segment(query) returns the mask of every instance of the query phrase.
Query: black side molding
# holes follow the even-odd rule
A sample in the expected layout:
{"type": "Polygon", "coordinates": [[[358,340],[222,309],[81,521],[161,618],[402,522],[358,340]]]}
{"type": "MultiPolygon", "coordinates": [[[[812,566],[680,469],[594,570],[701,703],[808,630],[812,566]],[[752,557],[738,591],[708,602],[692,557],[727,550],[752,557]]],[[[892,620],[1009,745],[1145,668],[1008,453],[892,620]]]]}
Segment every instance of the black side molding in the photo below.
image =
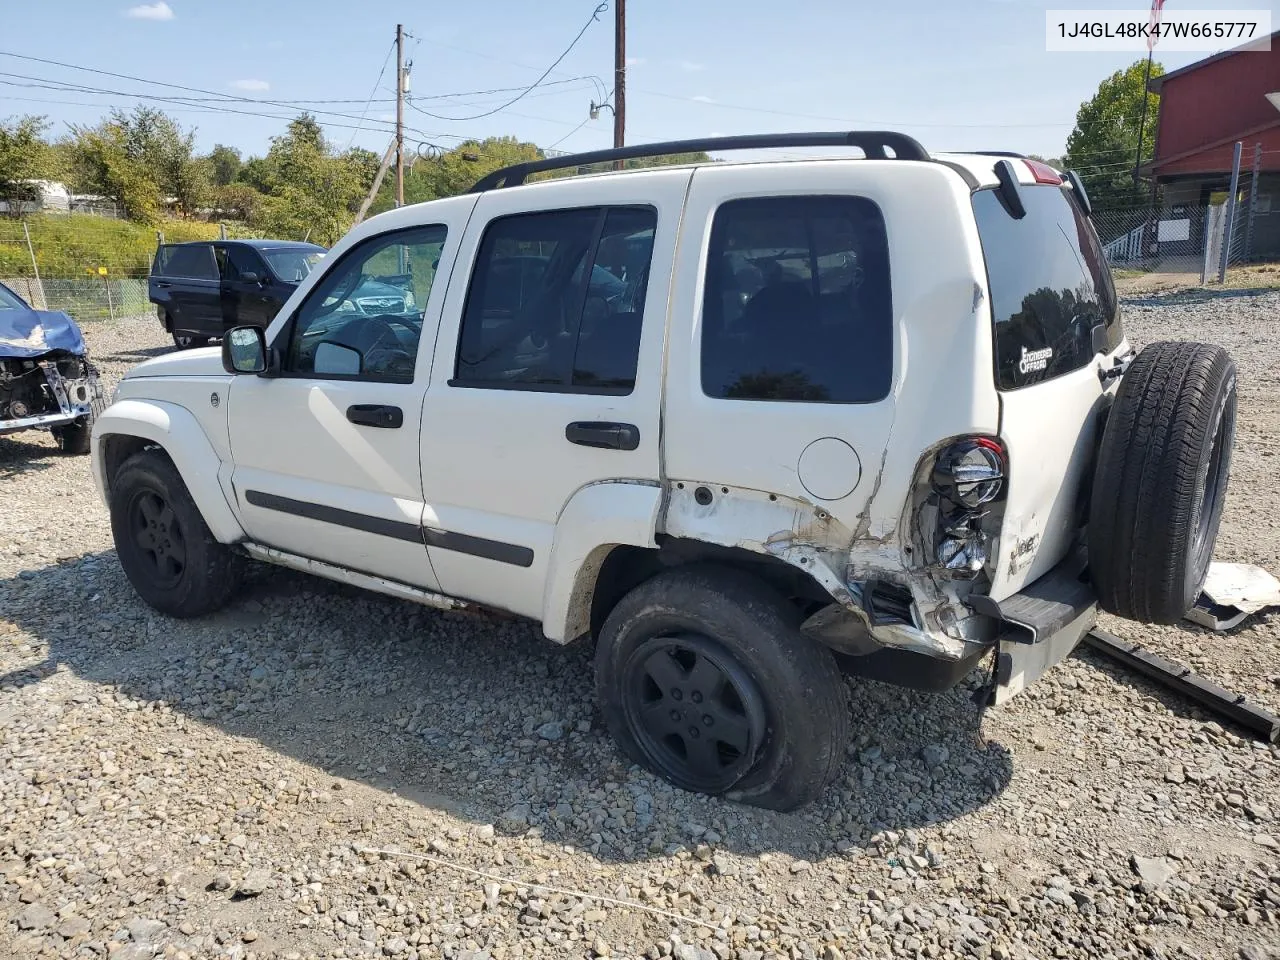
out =
{"type": "Polygon", "coordinates": [[[317,521],[346,527],[368,533],[416,543],[425,543],[423,528],[417,524],[371,516],[328,506],[294,499],[254,490],[247,490],[244,499],[252,505],[317,521]]]}
{"type": "Polygon", "coordinates": [[[454,532],[428,528],[408,522],[377,517],[249,489],[244,496],[249,504],[271,510],[358,530],[364,532],[483,558],[520,567],[531,567],[535,554],[531,548],[454,532]]]}
{"type": "Polygon", "coordinates": [[[427,546],[471,555],[494,561],[521,567],[530,567],[534,559],[534,552],[531,548],[454,532],[427,528],[425,532],[427,546]]]}

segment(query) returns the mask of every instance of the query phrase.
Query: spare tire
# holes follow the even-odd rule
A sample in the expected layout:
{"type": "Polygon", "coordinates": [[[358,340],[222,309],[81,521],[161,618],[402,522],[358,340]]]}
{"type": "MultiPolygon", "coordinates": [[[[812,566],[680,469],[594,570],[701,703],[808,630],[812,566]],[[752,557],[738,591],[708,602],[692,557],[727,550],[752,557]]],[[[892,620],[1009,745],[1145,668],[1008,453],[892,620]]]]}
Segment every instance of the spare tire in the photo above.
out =
{"type": "Polygon", "coordinates": [[[1193,605],[1202,588],[1211,558],[1225,500],[1236,415],[1236,368],[1223,348],[1202,343],[1162,342],[1149,345],[1133,361],[1122,380],[1104,430],[1095,471],[1088,529],[1089,569],[1103,610],[1141,623],[1177,623],[1193,605]]]}

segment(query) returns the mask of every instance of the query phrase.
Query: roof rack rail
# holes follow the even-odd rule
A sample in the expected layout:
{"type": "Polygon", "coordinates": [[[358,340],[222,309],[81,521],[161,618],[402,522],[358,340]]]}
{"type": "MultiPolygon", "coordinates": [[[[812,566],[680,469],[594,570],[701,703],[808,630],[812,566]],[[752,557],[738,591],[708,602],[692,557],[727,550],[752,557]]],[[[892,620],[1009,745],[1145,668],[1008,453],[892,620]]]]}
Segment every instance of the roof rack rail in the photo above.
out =
{"type": "Polygon", "coordinates": [[[782,148],[847,146],[861,148],[869,159],[889,159],[891,150],[893,159],[927,161],[931,159],[922,145],[912,137],[892,131],[850,131],[747,135],[671,141],[600,150],[515,164],[492,172],[476,182],[470,193],[523,184],[529,174],[556,169],[562,169],[615,161],[693,152],[782,148]]]}
{"type": "Polygon", "coordinates": [[[978,155],[1026,159],[1026,155],[1017,152],[1007,151],[982,150],[980,151],[965,151],[978,155]]]}

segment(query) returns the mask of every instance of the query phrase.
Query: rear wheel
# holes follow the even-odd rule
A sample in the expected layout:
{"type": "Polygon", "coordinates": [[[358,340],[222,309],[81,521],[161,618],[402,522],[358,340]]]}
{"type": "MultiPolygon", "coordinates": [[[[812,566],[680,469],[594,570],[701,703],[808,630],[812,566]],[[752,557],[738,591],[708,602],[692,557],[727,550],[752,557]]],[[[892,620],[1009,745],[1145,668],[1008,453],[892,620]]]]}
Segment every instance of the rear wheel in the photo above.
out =
{"type": "Polygon", "coordinates": [[[175,466],[161,451],[153,449],[140,452],[127,459],[111,480],[110,508],[113,537],[121,564],[134,589],[149,605],[169,615],[182,618],[201,616],[224,606],[238,585],[243,561],[230,548],[214,539],[175,466]]]}
{"type": "Polygon", "coordinates": [[[209,337],[186,334],[181,333],[175,330],[172,335],[176,347],[180,350],[186,350],[206,346],[209,342],[209,337]]]}
{"type": "Polygon", "coordinates": [[[1221,347],[1196,343],[1161,342],[1144,348],[1125,373],[1104,431],[1094,481],[1088,533],[1090,571],[1104,610],[1140,622],[1172,624],[1180,620],[1196,601],[1207,574],[1225,500],[1236,414],[1236,366],[1221,347]]]}
{"type": "Polygon", "coordinates": [[[690,566],[669,570],[636,587],[619,602],[601,629],[596,651],[597,693],[608,727],[621,748],[637,762],[680,787],[786,811],[816,799],[839,768],[848,738],[848,710],[844,682],[831,654],[800,634],[798,613],[766,583],[734,570],[707,566],[690,566]]]}

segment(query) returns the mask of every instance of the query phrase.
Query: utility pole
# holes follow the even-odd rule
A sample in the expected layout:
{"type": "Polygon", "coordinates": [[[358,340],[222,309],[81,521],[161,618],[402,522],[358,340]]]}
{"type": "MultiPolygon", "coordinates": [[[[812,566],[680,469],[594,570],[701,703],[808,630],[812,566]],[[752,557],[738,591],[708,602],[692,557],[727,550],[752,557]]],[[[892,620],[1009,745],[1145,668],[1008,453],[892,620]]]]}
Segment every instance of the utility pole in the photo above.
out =
{"type": "MultiPolygon", "coordinates": [[[[622,148],[625,144],[625,91],[626,69],[625,14],[625,0],[614,0],[615,10],[615,71],[613,111],[614,115],[614,148],[622,148]]],[[[618,159],[614,165],[617,170],[624,169],[624,161],[618,159]]]]}
{"type": "Polygon", "coordinates": [[[1263,150],[1261,142],[1256,142],[1255,147],[1252,170],[1245,247],[1245,260],[1251,259],[1254,233],[1254,221],[1256,209],[1258,180],[1260,175],[1263,150]]]}
{"type": "Polygon", "coordinates": [[[1237,202],[1236,197],[1239,187],[1239,182],[1242,152],[1242,141],[1237,141],[1234,146],[1233,165],[1229,194],[1227,198],[1225,216],[1225,223],[1218,272],[1218,283],[1224,282],[1229,261],[1232,236],[1235,222],[1237,202]]]}
{"type": "Polygon", "coordinates": [[[395,148],[396,158],[396,207],[404,206],[404,146],[403,123],[404,76],[403,57],[403,26],[398,24],[396,30],[396,140],[395,148]]]}

